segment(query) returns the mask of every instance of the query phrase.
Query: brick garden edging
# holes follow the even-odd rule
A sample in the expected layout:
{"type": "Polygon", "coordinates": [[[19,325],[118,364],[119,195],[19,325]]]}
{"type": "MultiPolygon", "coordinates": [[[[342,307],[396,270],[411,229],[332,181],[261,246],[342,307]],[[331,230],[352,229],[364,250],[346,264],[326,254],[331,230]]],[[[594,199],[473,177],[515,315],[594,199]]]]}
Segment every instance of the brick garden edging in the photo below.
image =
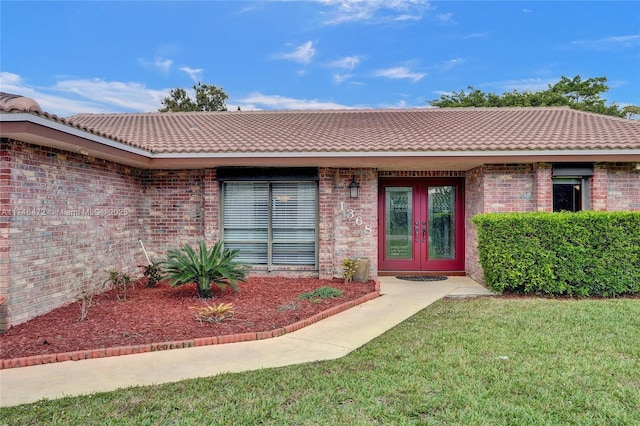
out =
{"type": "Polygon", "coordinates": [[[281,336],[295,331],[329,317],[376,298],[380,296],[380,281],[375,278],[375,290],[368,294],[318,313],[308,318],[274,330],[198,338],[187,340],[127,346],[95,349],[54,354],[38,355],[9,359],[0,360],[0,369],[17,368],[51,363],[117,356],[176,349],[192,347],[260,340],[281,336]]]}

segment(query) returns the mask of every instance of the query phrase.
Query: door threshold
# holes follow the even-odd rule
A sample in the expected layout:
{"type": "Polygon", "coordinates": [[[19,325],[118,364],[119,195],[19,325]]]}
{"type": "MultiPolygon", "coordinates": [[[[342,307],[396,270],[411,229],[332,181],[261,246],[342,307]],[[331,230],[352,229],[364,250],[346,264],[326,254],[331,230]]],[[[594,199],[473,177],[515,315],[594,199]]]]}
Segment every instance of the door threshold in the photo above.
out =
{"type": "Polygon", "coordinates": [[[404,271],[378,271],[377,276],[398,276],[402,275],[421,276],[466,276],[466,271],[404,271]]]}

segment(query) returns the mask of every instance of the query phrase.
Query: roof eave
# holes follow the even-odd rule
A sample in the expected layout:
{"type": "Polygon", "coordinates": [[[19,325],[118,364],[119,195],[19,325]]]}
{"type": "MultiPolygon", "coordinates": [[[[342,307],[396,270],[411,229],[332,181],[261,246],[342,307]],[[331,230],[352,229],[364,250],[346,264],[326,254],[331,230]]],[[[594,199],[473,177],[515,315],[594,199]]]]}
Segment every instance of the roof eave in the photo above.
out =
{"type": "Polygon", "coordinates": [[[153,155],[152,164],[157,168],[201,168],[223,166],[275,166],[279,167],[296,166],[336,167],[341,168],[370,168],[382,170],[435,170],[466,171],[484,164],[526,163],[549,162],[640,162],[640,149],[622,149],[620,150],[558,150],[504,151],[440,151],[382,152],[288,152],[190,153],[157,153],[153,155]]]}
{"type": "Polygon", "coordinates": [[[121,164],[148,169],[151,158],[149,151],[120,142],[56,121],[51,120],[39,115],[27,113],[1,113],[0,118],[0,137],[13,139],[41,146],[49,147],[111,161],[121,164]]]}
{"type": "Polygon", "coordinates": [[[483,164],[502,163],[563,162],[640,162],[640,149],[548,150],[472,151],[378,151],[318,152],[314,151],[274,152],[169,152],[155,153],[104,137],[68,124],[31,113],[1,113],[0,118],[1,127],[0,136],[111,161],[121,164],[146,169],[181,169],[210,168],[222,166],[306,166],[352,168],[357,167],[373,168],[383,170],[469,170],[483,164]]]}

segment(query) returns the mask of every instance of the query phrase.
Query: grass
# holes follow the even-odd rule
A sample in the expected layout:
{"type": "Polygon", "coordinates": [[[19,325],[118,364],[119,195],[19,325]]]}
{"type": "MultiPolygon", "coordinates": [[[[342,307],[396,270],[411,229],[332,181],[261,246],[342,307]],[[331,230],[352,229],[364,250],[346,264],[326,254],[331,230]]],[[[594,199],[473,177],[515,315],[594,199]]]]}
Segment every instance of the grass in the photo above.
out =
{"type": "Polygon", "coordinates": [[[353,353],[339,360],[218,376],[166,385],[135,388],[6,408],[0,410],[0,424],[17,425],[53,424],[174,425],[208,424],[227,425],[425,425],[436,424],[469,425],[537,425],[541,424],[620,425],[640,424],[640,301],[636,299],[597,300],[511,299],[490,298],[471,300],[441,300],[353,353]]]}

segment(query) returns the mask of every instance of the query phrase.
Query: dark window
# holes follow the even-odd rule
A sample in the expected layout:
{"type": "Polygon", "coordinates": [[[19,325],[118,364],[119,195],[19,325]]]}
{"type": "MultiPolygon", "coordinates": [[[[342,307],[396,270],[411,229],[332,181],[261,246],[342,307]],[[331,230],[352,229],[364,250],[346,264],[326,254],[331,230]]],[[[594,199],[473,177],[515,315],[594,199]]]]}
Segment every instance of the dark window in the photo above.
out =
{"type": "Polygon", "coordinates": [[[589,185],[590,179],[593,175],[593,164],[588,164],[579,163],[575,164],[555,164],[553,167],[553,211],[568,211],[575,212],[589,208],[589,185]]]}
{"type": "Polygon", "coordinates": [[[583,187],[581,179],[554,178],[553,183],[553,211],[570,211],[575,212],[583,209],[583,187]]]}

